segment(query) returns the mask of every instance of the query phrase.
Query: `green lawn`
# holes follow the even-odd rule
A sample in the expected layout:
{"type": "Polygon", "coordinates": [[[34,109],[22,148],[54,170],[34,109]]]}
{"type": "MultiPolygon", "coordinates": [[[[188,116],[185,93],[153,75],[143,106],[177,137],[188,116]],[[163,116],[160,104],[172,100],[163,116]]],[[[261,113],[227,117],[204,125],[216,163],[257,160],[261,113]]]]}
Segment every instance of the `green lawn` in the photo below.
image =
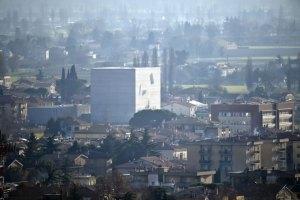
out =
{"type": "Polygon", "coordinates": [[[221,87],[224,87],[227,91],[228,93],[233,94],[247,94],[248,92],[247,87],[244,85],[225,85],[221,87]]]}
{"type": "MultiPolygon", "coordinates": [[[[248,92],[247,87],[244,85],[222,85],[222,87],[226,89],[229,94],[247,94],[248,92]]],[[[194,87],[197,88],[207,88],[208,86],[207,84],[191,85],[188,84],[184,85],[179,85],[184,89],[186,89],[194,87]]]]}

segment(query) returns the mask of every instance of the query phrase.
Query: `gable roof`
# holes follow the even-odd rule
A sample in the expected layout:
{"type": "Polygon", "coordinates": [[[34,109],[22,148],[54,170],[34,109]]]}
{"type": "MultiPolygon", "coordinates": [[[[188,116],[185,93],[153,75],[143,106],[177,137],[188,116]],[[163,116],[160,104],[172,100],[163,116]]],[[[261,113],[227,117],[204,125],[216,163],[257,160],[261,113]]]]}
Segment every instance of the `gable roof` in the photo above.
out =
{"type": "Polygon", "coordinates": [[[21,167],[22,169],[23,165],[23,164],[16,159],[15,160],[11,162],[8,166],[8,168],[14,167],[13,166],[13,165],[17,165],[21,167]]]}

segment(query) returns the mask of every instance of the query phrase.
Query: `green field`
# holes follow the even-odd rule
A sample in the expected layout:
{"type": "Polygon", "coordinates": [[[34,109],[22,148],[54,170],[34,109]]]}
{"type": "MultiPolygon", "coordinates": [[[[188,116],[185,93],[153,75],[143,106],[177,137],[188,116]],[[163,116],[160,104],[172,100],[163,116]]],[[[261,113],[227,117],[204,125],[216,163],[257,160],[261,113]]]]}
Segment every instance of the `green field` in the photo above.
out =
{"type": "MultiPolygon", "coordinates": [[[[226,89],[226,91],[230,94],[247,94],[248,92],[247,87],[244,85],[222,85],[222,87],[226,89]]],[[[187,85],[180,85],[183,89],[194,88],[192,87],[197,88],[207,88],[208,86],[207,84],[203,84],[193,85],[185,84],[187,85]]]]}

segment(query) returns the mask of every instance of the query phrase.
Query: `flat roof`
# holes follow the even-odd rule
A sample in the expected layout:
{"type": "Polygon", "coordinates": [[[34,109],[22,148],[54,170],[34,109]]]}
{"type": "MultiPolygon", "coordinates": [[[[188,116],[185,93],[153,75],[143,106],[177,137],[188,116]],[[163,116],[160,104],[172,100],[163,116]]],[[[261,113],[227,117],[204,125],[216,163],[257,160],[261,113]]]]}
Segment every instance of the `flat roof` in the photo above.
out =
{"type": "Polygon", "coordinates": [[[116,67],[96,67],[91,69],[94,70],[98,70],[113,69],[111,70],[116,69],[127,69],[125,70],[132,69],[130,70],[139,69],[154,69],[152,68],[156,69],[161,67],[120,67],[114,66],[116,67]]]}

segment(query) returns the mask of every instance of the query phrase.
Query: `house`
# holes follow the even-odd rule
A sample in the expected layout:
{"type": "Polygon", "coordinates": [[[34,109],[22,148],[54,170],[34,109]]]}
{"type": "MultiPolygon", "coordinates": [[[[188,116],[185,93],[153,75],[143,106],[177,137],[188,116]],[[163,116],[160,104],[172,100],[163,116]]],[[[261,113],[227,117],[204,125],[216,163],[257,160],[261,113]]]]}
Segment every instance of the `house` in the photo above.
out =
{"type": "Polygon", "coordinates": [[[23,164],[16,159],[10,163],[7,168],[10,169],[22,169],[23,168],[23,164]]]}
{"type": "Polygon", "coordinates": [[[191,117],[196,117],[196,113],[197,107],[196,105],[188,102],[173,102],[166,105],[162,106],[162,109],[168,110],[178,115],[181,115],[191,117]]]}
{"type": "Polygon", "coordinates": [[[96,183],[96,177],[91,175],[75,175],[77,176],[73,176],[71,179],[71,181],[75,184],[82,186],[94,186],[96,183]]]}
{"type": "Polygon", "coordinates": [[[276,195],[276,200],[299,200],[300,198],[300,185],[287,186],[285,185],[276,195]]]}
{"type": "Polygon", "coordinates": [[[27,103],[24,99],[20,98],[10,95],[0,95],[0,115],[4,115],[11,116],[20,122],[24,122],[26,120],[27,116],[27,103]]]}
{"type": "Polygon", "coordinates": [[[163,123],[163,127],[174,131],[183,132],[190,132],[198,134],[203,134],[205,129],[207,125],[208,124],[195,118],[187,117],[182,117],[166,122],[163,123]]]}
{"type": "Polygon", "coordinates": [[[83,154],[78,155],[80,156],[75,157],[74,161],[74,165],[77,166],[85,166],[87,163],[89,158],[85,155],[83,154]]]}
{"type": "Polygon", "coordinates": [[[139,159],[135,161],[129,162],[116,166],[116,169],[122,174],[131,174],[137,172],[143,172],[150,171],[154,171],[159,169],[166,172],[166,171],[170,171],[168,170],[173,167],[173,163],[162,158],[155,156],[151,156],[147,157],[142,157],[139,159]]]}
{"type": "Polygon", "coordinates": [[[180,160],[187,160],[187,149],[185,148],[176,147],[175,149],[174,147],[173,155],[173,159],[180,160]]]}
{"type": "Polygon", "coordinates": [[[94,125],[90,127],[87,126],[80,130],[76,130],[74,133],[74,138],[77,140],[82,141],[86,141],[101,140],[106,138],[108,134],[112,131],[111,127],[108,125],[94,125]]]}
{"type": "Polygon", "coordinates": [[[201,171],[197,172],[197,176],[200,177],[200,182],[206,184],[210,184],[214,183],[214,177],[216,173],[216,171],[212,170],[214,171],[201,171]]]}
{"type": "Polygon", "coordinates": [[[105,175],[108,172],[112,170],[112,159],[106,155],[102,153],[98,152],[93,152],[93,151],[89,153],[89,158],[85,166],[85,171],[88,173],[93,174],[97,176],[101,175],[105,175]]]}

